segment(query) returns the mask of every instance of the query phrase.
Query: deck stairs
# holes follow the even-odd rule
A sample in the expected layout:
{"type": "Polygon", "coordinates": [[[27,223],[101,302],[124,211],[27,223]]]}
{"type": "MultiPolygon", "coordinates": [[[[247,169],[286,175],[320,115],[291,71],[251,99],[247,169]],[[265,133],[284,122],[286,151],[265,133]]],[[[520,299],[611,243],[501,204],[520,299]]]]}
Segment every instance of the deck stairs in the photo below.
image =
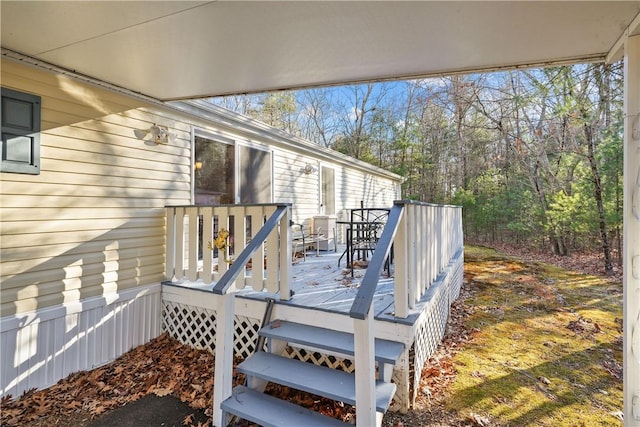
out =
{"type": "MultiPolygon", "coordinates": [[[[265,338],[267,351],[258,351],[237,366],[237,370],[247,376],[247,385],[234,387],[231,397],[222,402],[223,425],[227,425],[227,420],[230,415],[264,426],[343,426],[348,424],[286,401],[262,393],[268,381],[355,406],[356,400],[356,383],[354,374],[293,359],[281,355],[284,348],[288,345],[349,357],[354,355],[354,338],[353,334],[282,320],[274,320],[259,330],[259,335],[265,338]]],[[[378,368],[378,378],[375,382],[376,410],[379,419],[378,424],[389,407],[397,387],[391,381],[391,374],[404,349],[404,344],[397,342],[379,339],[375,339],[375,357],[378,368]]]]}

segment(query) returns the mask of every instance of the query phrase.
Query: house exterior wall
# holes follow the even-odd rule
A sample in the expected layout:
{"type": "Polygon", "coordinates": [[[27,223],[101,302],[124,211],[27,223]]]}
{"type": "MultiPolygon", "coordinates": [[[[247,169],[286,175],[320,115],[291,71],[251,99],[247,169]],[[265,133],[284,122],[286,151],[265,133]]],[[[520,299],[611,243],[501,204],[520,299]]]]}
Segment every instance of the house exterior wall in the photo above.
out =
{"type": "Polygon", "coordinates": [[[319,213],[319,173],[303,174],[305,164],[330,164],[336,168],[336,208],[352,207],[365,198],[388,205],[400,194],[386,190],[398,188],[398,177],[350,160],[306,141],[298,140],[267,126],[222,109],[200,103],[166,105],[89,84],[65,75],[5,59],[1,60],[1,87],[41,96],[40,175],[0,173],[0,340],[4,355],[9,348],[15,357],[3,357],[0,372],[1,394],[16,395],[29,388],[49,386],[73,371],[94,368],[161,333],[159,282],[164,279],[165,206],[192,204],[192,146],[196,129],[241,144],[267,148],[273,155],[273,201],[293,203],[294,216],[303,221],[319,213]],[[175,137],[170,143],[157,145],[147,138],[138,139],[133,130],[148,129],[154,124],[166,126],[175,137]],[[138,314],[122,316],[132,310],[138,314]],[[86,344],[100,341],[103,345],[86,344]]]}
{"type": "Polygon", "coordinates": [[[274,186],[275,202],[292,203],[293,207],[292,215],[296,221],[303,222],[321,213],[318,174],[321,166],[334,168],[335,192],[335,215],[344,219],[348,218],[347,210],[360,207],[361,200],[368,207],[391,207],[394,200],[398,200],[401,196],[399,186],[399,182],[344,165],[319,161],[312,161],[312,166],[317,170],[308,176],[301,172],[310,159],[287,150],[275,150],[275,179],[274,186]]]}
{"type": "Polygon", "coordinates": [[[305,140],[294,137],[257,121],[231,112],[203,101],[196,101],[188,104],[182,103],[172,104],[200,120],[191,119],[193,124],[222,137],[240,144],[268,147],[273,152],[273,203],[292,203],[292,214],[295,221],[303,222],[320,213],[320,166],[330,167],[335,170],[335,190],[336,214],[346,216],[345,209],[358,208],[362,200],[366,206],[390,207],[394,200],[401,198],[400,187],[401,177],[305,140]],[[302,171],[308,163],[315,169],[311,174],[306,174],[302,171]]]}
{"type": "Polygon", "coordinates": [[[0,394],[16,396],[29,389],[49,386],[71,373],[104,364],[161,333],[161,295],[159,282],[164,274],[164,205],[168,203],[188,203],[190,199],[190,125],[170,117],[165,112],[137,99],[85,84],[68,77],[3,59],[1,71],[2,87],[41,96],[40,175],[0,173],[0,272],[0,344],[3,350],[0,366],[0,394]],[[177,136],[176,145],[156,146],[135,138],[132,129],[148,128],[155,122],[166,124],[177,136]]]}
{"type": "Polygon", "coordinates": [[[173,119],[139,101],[95,87],[84,85],[70,78],[8,61],[2,61],[2,86],[42,96],[41,172],[38,176],[2,172],[0,197],[2,240],[0,244],[2,279],[0,314],[4,317],[119,292],[162,280],[164,255],[164,204],[190,203],[190,125],[173,119]],[[168,125],[179,137],[174,145],[148,145],[134,136],[132,129],[149,127],[154,121],[168,125]]]}

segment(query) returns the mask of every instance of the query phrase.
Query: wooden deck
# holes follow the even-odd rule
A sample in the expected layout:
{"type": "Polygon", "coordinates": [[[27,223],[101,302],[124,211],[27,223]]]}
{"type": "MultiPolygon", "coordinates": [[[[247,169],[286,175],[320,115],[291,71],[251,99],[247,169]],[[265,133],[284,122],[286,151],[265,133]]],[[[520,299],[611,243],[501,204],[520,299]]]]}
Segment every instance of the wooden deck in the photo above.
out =
{"type": "MultiPolygon", "coordinates": [[[[172,277],[175,282],[162,282],[162,327],[173,337],[192,347],[216,350],[216,372],[224,377],[215,380],[224,385],[222,395],[214,396],[214,406],[218,407],[231,396],[231,372],[234,357],[248,358],[254,354],[263,317],[268,313],[271,319],[353,335],[353,358],[327,350],[319,351],[318,344],[305,346],[287,345],[287,357],[351,372],[357,364],[355,383],[368,384],[375,378],[376,362],[371,350],[379,339],[401,343],[405,350],[392,369],[386,363],[384,377],[397,385],[394,401],[399,410],[408,410],[416,394],[410,384],[418,384],[423,364],[433,352],[444,335],[451,304],[458,296],[463,278],[464,250],[460,207],[408,201],[395,201],[368,269],[356,269],[352,277],[345,260],[337,265],[344,246],[335,252],[308,253],[307,257],[292,263],[290,205],[177,206],[167,208],[167,238],[166,277],[172,277]],[[216,264],[218,252],[199,242],[200,227],[205,236],[213,235],[215,224],[231,225],[230,217],[250,217],[253,227],[249,239],[242,221],[233,221],[234,236],[233,249],[234,265],[216,264]],[[392,247],[395,255],[390,277],[386,277],[383,267],[386,255],[392,247]],[[269,314],[265,300],[271,296],[278,302],[269,314]],[[260,260],[264,257],[250,269],[245,268],[251,259],[260,260]],[[232,289],[237,282],[243,285],[241,290],[232,289]],[[290,299],[279,299],[280,292],[290,299]]],[[[356,399],[366,425],[374,425],[376,416],[370,396],[361,394],[356,399]]],[[[276,346],[284,345],[285,341],[276,339],[276,346]]]]}
{"type": "MultiPolygon", "coordinates": [[[[344,257],[338,267],[338,260],[345,247],[338,246],[338,251],[321,251],[318,257],[314,251],[307,252],[306,260],[300,258],[293,265],[291,289],[294,293],[289,301],[278,301],[278,304],[286,305],[348,315],[350,309],[366,270],[356,268],[352,279],[350,270],[346,268],[344,257]]],[[[373,307],[375,319],[409,325],[414,324],[431,298],[431,291],[437,289],[438,279],[432,285],[433,289],[429,289],[421,300],[410,310],[408,318],[395,318],[394,313],[393,278],[388,278],[384,271],[375,294],[373,307]]],[[[207,292],[211,292],[215,283],[207,284],[200,281],[191,282],[186,281],[179,283],[165,284],[169,286],[174,286],[207,292]]],[[[237,297],[256,300],[264,300],[275,295],[264,292],[257,292],[252,289],[244,289],[238,291],[237,297]]],[[[390,272],[393,276],[393,265],[390,272]]]]}

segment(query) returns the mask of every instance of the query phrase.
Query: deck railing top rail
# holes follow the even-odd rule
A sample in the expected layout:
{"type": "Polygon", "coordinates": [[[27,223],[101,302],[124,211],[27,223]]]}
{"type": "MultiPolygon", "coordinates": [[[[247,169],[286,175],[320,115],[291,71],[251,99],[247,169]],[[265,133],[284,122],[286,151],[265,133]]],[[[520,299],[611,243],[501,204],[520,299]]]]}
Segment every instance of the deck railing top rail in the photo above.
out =
{"type": "Polygon", "coordinates": [[[419,201],[409,199],[406,199],[402,200],[398,200],[394,201],[394,205],[398,204],[401,205],[412,205],[421,206],[442,207],[455,208],[462,209],[462,206],[457,205],[443,204],[419,201]]]}

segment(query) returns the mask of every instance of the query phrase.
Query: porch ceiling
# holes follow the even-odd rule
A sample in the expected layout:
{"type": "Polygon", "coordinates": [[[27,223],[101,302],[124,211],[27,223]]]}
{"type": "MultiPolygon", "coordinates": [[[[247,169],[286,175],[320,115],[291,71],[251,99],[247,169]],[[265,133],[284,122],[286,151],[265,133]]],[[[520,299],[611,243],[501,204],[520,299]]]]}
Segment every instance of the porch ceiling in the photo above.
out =
{"type": "Polygon", "coordinates": [[[450,73],[601,59],[620,46],[615,43],[634,20],[637,26],[640,1],[547,1],[481,2],[248,2],[239,1],[193,2],[188,1],[92,2],[31,2],[2,0],[1,5],[1,47],[162,100],[178,99],[405,77],[433,76],[450,73]]]}

